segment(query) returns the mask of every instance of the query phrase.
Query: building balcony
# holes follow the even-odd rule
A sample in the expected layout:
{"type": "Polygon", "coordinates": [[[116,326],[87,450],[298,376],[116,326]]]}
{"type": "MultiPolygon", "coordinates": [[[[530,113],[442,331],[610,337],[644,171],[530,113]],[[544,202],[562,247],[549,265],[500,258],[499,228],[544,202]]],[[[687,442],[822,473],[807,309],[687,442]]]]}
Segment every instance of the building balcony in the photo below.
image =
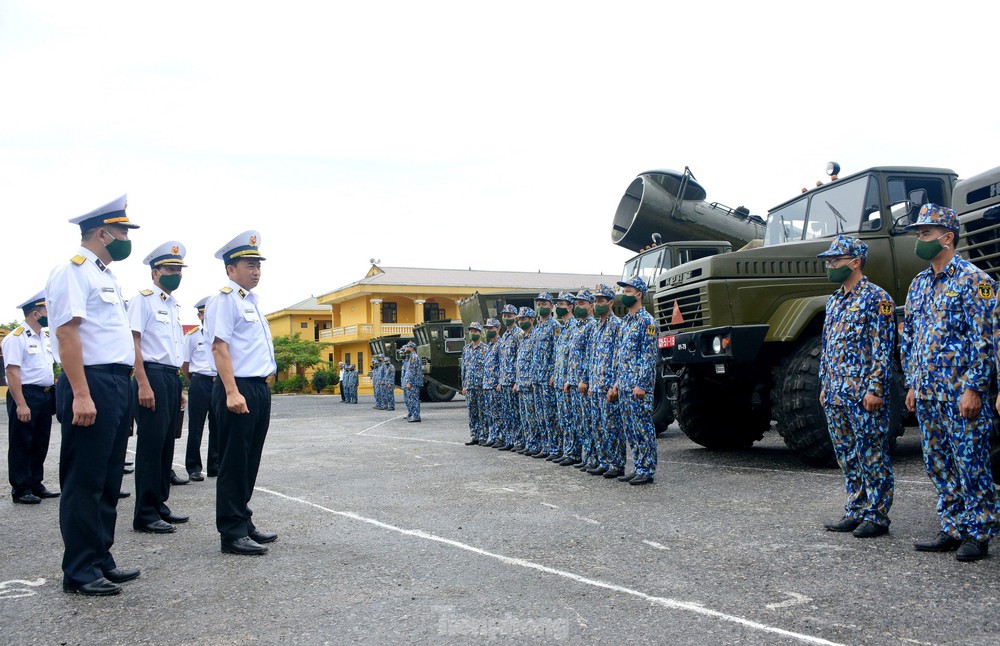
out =
{"type": "MultiPolygon", "coordinates": [[[[375,334],[375,326],[371,324],[361,324],[320,330],[320,339],[336,343],[341,342],[364,341],[371,339],[375,334]]],[[[405,324],[381,324],[379,335],[386,335],[398,334],[412,337],[413,331],[413,325],[405,324]]]]}

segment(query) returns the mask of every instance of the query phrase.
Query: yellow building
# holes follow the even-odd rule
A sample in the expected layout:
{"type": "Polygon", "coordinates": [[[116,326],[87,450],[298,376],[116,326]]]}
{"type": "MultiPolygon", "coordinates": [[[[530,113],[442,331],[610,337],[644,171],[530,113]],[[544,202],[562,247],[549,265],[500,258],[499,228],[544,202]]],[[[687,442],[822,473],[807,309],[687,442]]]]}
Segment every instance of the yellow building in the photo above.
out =
{"type": "MultiPolygon", "coordinates": [[[[332,326],[331,309],[330,305],[320,305],[315,297],[311,297],[300,302],[273,313],[266,315],[272,337],[290,337],[297,333],[302,340],[320,341],[321,334],[332,326]]],[[[331,352],[321,352],[321,358],[329,362],[333,362],[333,356],[331,352]]],[[[310,378],[313,370],[309,368],[304,376],[310,378]]],[[[282,380],[289,376],[282,372],[277,377],[282,380]]],[[[324,364],[318,368],[326,368],[324,364]]]]}

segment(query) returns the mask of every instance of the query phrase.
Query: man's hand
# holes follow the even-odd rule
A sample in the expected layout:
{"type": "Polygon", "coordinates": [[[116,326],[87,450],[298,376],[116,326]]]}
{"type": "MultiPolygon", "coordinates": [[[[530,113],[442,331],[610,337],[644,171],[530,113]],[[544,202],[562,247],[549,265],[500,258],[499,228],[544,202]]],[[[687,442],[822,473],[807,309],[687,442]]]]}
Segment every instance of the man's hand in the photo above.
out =
{"type": "Polygon", "coordinates": [[[865,394],[862,403],[862,405],[867,412],[874,412],[884,407],[884,399],[869,392],[865,394]]]}
{"type": "Polygon", "coordinates": [[[564,392],[568,394],[571,392],[571,384],[567,383],[566,383],[563,388],[564,392]]]}
{"type": "Polygon", "coordinates": [[[226,400],[227,409],[231,412],[238,414],[249,414],[249,410],[244,396],[237,391],[237,392],[230,394],[227,393],[226,400]]]}
{"type": "Polygon", "coordinates": [[[636,399],[640,400],[644,399],[646,392],[643,388],[635,387],[633,390],[633,395],[636,399]]]}
{"type": "Polygon", "coordinates": [[[95,423],[97,413],[95,405],[91,397],[89,395],[85,397],[74,397],[72,406],[73,414],[73,424],[79,426],[90,426],[95,423]]]}
{"type": "Polygon", "coordinates": [[[959,412],[961,417],[968,419],[972,419],[978,416],[980,412],[982,403],[980,395],[975,391],[970,389],[966,389],[961,398],[959,404],[959,412]]]}
{"type": "Polygon", "coordinates": [[[579,382],[577,386],[577,390],[582,394],[587,394],[589,388],[588,384],[587,384],[583,382],[579,382]]]}
{"type": "Polygon", "coordinates": [[[913,414],[916,410],[916,403],[915,390],[911,388],[908,391],[905,400],[905,406],[907,410],[913,414]]]}
{"type": "Polygon", "coordinates": [[[187,397],[183,390],[181,392],[180,406],[180,410],[183,412],[186,408],[187,401],[187,397]]]}
{"type": "Polygon", "coordinates": [[[461,389],[461,393],[464,397],[466,394],[466,389],[464,388],[461,389]]]}
{"type": "Polygon", "coordinates": [[[517,384],[515,383],[512,388],[513,392],[515,393],[519,392],[519,389],[517,384]]]}
{"type": "Polygon", "coordinates": [[[26,423],[30,422],[31,418],[31,414],[30,409],[26,404],[17,405],[16,410],[17,417],[22,423],[26,423]]]}
{"type": "Polygon", "coordinates": [[[550,377],[548,384],[551,387],[555,386],[554,385],[554,377],[550,377]]]}
{"type": "Polygon", "coordinates": [[[619,394],[618,390],[616,386],[612,386],[607,393],[607,402],[612,403],[618,400],[619,394]]]}
{"type": "Polygon", "coordinates": [[[825,406],[826,399],[825,395],[825,391],[821,390],[819,397],[819,401],[821,405],[821,406],[825,406]]]}
{"type": "Polygon", "coordinates": [[[155,412],[155,397],[150,385],[147,382],[138,384],[138,399],[140,405],[149,409],[155,412]]]}

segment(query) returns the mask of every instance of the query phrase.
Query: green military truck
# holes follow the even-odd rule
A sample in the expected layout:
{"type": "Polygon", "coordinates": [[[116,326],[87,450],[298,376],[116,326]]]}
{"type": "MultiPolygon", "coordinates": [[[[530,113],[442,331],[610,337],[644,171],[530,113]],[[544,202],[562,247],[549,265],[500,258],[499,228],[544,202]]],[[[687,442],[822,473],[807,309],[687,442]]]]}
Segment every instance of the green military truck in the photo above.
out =
{"type": "MultiPolygon", "coordinates": [[[[712,449],[742,449],[761,439],[773,422],[786,445],[819,463],[833,462],[832,448],[819,400],[818,369],[825,304],[833,290],[816,255],[828,248],[832,237],[841,232],[863,238],[870,247],[865,273],[895,299],[899,319],[911,279],[928,265],[914,255],[914,237],[905,231],[925,202],[951,206],[962,215],[963,228],[959,252],[996,278],[1000,269],[1000,206],[1000,167],[958,183],[956,173],[950,169],[895,166],[873,167],[837,180],[835,163],[827,169],[835,179],[770,209],[762,245],[679,265],[660,275],[652,286],[652,312],[660,327],[658,347],[667,376],[678,381],[677,418],[683,432],[696,443],[712,449]]],[[[897,360],[893,370],[894,387],[888,401],[895,435],[903,429],[903,382],[897,360]]]]}
{"type": "MultiPolygon", "coordinates": [[[[456,326],[460,335],[464,334],[460,323],[448,322],[428,322],[414,327],[414,336],[396,334],[379,336],[368,341],[372,357],[387,356],[396,369],[395,380],[396,386],[402,388],[402,360],[401,349],[407,342],[412,341],[418,345],[418,353],[424,365],[425,379],[419,395],[421,402],[440,402],[449,401],[455,397],[456,389],[448,384],[455,383],[454,370],[443,365],[443,370],[432,375],[428,374],[428,366],[427,352],[420,353],[420,345],[430,343],[430,339],[435,339],[435,344],[440,346],[443,354],[445,343],[436,339],[454,336],[456,326]]],[[[459,347],[457,356],[461,356],[461,347],[459,347]]],[[[453,348],[454,342],[447,346],[453,348]]]]}

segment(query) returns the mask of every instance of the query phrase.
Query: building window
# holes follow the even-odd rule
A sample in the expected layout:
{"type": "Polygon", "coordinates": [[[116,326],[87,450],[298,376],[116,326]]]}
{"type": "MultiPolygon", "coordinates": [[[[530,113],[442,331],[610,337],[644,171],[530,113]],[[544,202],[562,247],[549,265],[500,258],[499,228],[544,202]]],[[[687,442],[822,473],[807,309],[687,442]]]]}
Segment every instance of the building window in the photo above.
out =
{"type": "Polygon", "coordinates": [[[308,324],[307,322],[303,322],[299,324],[301,328],[306,329],[308,328],[308,324]]]}
{"type": "Polygon", "coordinates": [[[351,353],[348,352],[344,354],[344,361],[345,365],[349,365],[351,362],[351,353]]]}
{"type": "Polygon", "coordinates": [[[397,314],[397,303],[393,302],[383,302],[381,305],[381,323],[398,323],[397,314]]]}
{"type": "Polygon", "coordinates": [[[424,321],[436,321],[445,320],[445,310],[435,303],[424,303],[424,321]]]}
{"type": "Polygon", "coordinates": [[[364,353],[359,351],[358,353],[358,357],[357,370],[359,374],[364,374],[364,353]]]}
{"type": "Polygon", "coordinates": [[[328,362],[332,364],[334,360],[334,356],[333,353],[329,353],[328,356],[328,362]]]}

